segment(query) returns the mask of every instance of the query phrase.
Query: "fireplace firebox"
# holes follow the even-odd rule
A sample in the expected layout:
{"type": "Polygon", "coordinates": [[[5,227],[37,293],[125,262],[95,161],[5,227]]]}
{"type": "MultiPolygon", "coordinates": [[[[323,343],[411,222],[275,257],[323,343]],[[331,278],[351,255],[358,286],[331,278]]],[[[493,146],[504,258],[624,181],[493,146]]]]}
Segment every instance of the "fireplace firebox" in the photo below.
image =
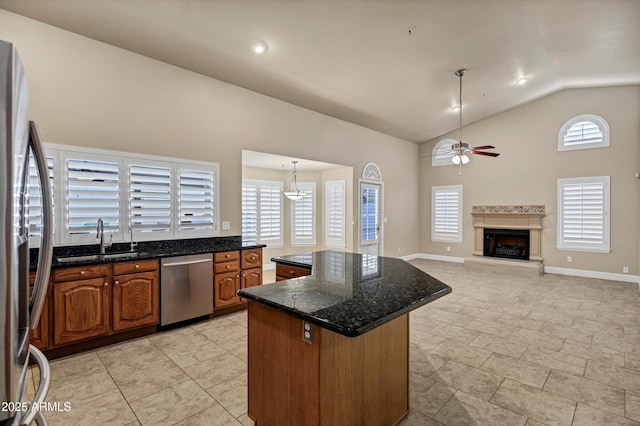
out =
{"type": "Polygon", "coordinates": [[[484,256],[505,258],[514,259],[529,260],[530,230],[506,229],[498,229],[484,228],[484,245],[483,254],[484,256]]]}

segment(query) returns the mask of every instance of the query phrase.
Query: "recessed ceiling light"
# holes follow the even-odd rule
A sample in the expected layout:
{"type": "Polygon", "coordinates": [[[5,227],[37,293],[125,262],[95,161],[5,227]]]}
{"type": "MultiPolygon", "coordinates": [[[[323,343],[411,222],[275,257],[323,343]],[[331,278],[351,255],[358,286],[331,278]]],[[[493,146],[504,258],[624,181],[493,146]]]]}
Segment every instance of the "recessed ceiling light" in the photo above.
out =
{"type": "Polygon", "coordinates": [[[525,78],[521,78],[517,81],[518,85],[522,85],[526,84],[528,80],[525,78]]]}
{"type": "Polygon", "coordinates": [[[251,45],[251,50],[256,54],[262,54],[266,52],[268,48],[267,44],[263,42],[256,42],[251,45]]]}
{"type": "Polygon", "coordinates": [[[451,111],[456,112],[458,112],[460,110],[460,106],[458,105],[456,105],[452,107],[451,110],[451,111]]]}

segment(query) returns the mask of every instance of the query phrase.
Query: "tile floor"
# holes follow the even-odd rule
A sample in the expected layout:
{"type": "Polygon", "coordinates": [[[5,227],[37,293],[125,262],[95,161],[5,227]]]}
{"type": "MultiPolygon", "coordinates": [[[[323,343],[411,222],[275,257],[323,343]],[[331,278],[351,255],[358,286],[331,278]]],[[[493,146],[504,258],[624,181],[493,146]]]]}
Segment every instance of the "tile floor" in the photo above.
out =
{"type": "MultiPolygon", "coordinates": [[[[610,281],[551,275],[538,276],[512,268],[492,269],[416,259],[413,264],[450,285],[454,293],[411,312],[410,377],[410,413],[401,425],[549,425],[640,425],[640,295],[637,285],[610,281]]],[[[246,330],[246,311],[145,337],[52,362],[52,381],[47,400],[72,403],[71,411],[46,414],[50,425],[252,425],[247,415],[246,330]]]]}

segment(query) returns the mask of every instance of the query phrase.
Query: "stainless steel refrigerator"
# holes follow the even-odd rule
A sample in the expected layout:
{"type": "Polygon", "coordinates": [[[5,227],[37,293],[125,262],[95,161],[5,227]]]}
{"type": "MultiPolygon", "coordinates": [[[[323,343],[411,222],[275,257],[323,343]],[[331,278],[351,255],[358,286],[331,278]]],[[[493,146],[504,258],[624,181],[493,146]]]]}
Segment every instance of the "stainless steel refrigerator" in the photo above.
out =
{"type": "Polygon", "coordinates": [[[37,326],[47,290],[52,251],[52,200],[44,150],[40,142],[35,124],[28,120],[28,89],[26,77],[20,60],[15,48],[11,43],[0,41],[0,346],[0,426],[26,425],[35,420],[38,425],[46,425],[44,400],[49,386],[50,374],[48,361],[40,351],[29,344],[29,330],[37,326]],[[34,158],[38,170],[42,200],[42,227],[35,283],[31,297],[29,285],[29,237],[27,211],[28,205],[28,167],[30,155],[34,158]],[[40,369],[40,381],[32,401],[25,401],[29,360],[33,359],[40,369]]]}

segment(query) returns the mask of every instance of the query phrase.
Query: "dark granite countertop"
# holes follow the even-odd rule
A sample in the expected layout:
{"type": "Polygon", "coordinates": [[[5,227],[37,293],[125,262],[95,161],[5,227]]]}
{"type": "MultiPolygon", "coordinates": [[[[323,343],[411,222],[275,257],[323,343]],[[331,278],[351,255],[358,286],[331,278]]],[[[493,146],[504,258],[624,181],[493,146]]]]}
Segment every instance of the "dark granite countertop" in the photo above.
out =
{"type": "MultiPolygon", "coordinates": [[[[240,236],[230,236],[228,237],[218,237],[152,241],[141,241],[136,244],[134,252],[130,252],[130,243],[115,243],[110,247],[106,249],[106,256],[100,256],[90,259],[80,259],[67,262],[60,262],[59,258],[72,258],[82,256],[98,255],[99,251],[99,244],[54,247],[52,264],[52,268],[96,264],[100,264],[169,257],[195,254],[210,253],[265,247],[264,244],[245,243],[240,236]],[[117,253],[118,257],[109,256],[117,253]]],[[[38,249],[31,249],[30,256],[30,267],[32,271],[36,269],[38,249]]]]}
{"type": "Polygon", "coordinates": [[[312,267],[312,275],[239,290],[239,296],[271,307],[348,337],[355,337],[451,292],[450,287],[410,264],[400,259],[334,251],[320,251],[311,253],[273,258],[274,262],[300,267],[312,267]]]}

